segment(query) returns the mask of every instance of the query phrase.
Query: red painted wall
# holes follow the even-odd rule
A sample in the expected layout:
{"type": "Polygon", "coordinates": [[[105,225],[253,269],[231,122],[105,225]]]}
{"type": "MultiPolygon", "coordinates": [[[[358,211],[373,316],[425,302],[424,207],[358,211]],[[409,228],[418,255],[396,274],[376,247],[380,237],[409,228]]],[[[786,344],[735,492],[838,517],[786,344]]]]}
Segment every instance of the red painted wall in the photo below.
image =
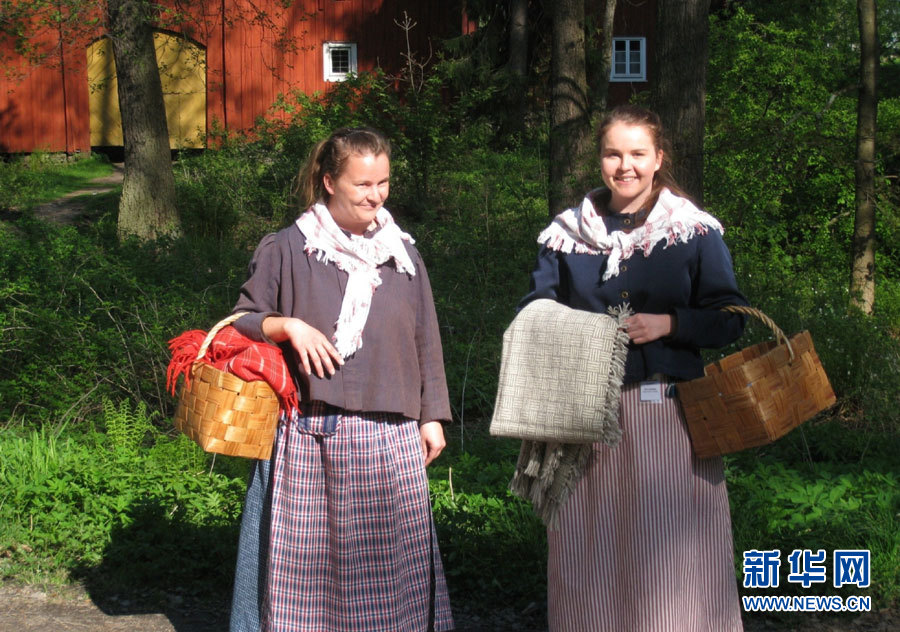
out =
{"type": "Polygon", "coordinates": [[[41,66],[34,66],[24,63],[12,70],[11,77],[0,73],[0,152],[63,151],[70,153],[89,150],[88,90],[85,71],[86,59],[83,48],[59,44],[58,38],[50,43],[57,49],[41,66]]]}
{"type": "MultiPolygon", "coordinates": [[[[254,0],[256,5],[267,9],[277,28],[285,27],[289,38],[299,47],[294,53],[274,45],[273,31],[249,23],[246,18],[251,0],[195,0],[190,3],[193,16],[179,28],[207,50],[207,124],[224,126],[230,130],[247,130],[271,105],[279,94],[299,89],[307,93],[327,90],[331,84],[323,81],[323,41],[354,41],[358,48],[359,70],[371,70],[379,66],[391,74],[400,71],[406,46],[404,32],[394,23],[403,19],[404,9],[417,25],[410,33],[410,48],[422,59],[429,57],[429,41],[450,37],[476,28],[465,16],[463,0],[295,0],[287,10],[280,10],[278,0],[254,0]]],[[[24,79],[10,79],[0,74],[0,152],[63,151],[70,153],[90,150],[89,111],[85,50],[90,40],[60,42],[45,34],[47,45],[58,49],[51,65],[23,69],[24,79]]],[[[618,1],[614,35],[647,37],[649,81],[653,76],[652,53],[655,38],[656,0],[618,1]]],[[[632,94],[649,88],[649,83],[610,83],[610,103],[625,103],[632,94]]],[[[603,0],[593,0],[597,11],[602,11],[603,0]]]]}
{"type": "MultiPolygon", "coordinates": [[[[400,54],[406,52],[406,38],[395,22],[402,20],[404,9],[417,24],[410,34],[410,48],[423,59],[429,56],[429,42],[459,34],[463,24],[461,2],[437,0],[422,1],[398,0],[296,0],[284,11],[276,0],[255,0],[256,6],[266,8],[275,28],[256,26],[241,17],[249,14],[249,0],[208,0],[192,2],[192,18],[179,28],[207,49],[207,125],[216,121],[231,130],[248,130],[259,116],[264,115],[279,94],[298,89],[308,93],[327,90],[330,85],[323,78],[323,41],[344,41],[357,43],[359,71],[380,67],[395,74],[405,62],[400,54]],[[289,51],[276,45],[274,33],[282,27],[299,50],[289,51]]],[[[0,74],[0,152],[27,152],[38,150],[75,152],[90,150],[88,93],[85,50],[89,40],[60,43],[49,35],[47,44],[63,50],[57,57],[64,62],[65,72],[59,63],[23,69],[24,77],[10,79],[0,74]]]]}

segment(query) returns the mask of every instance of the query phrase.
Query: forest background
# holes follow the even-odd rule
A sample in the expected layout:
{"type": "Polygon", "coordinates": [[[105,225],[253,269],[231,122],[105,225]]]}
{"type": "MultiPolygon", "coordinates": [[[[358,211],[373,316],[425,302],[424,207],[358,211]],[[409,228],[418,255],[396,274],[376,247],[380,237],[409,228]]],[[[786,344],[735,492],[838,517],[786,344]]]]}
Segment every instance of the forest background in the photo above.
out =
{"type": "MultiPolygon", "coordinates": [[[[205,454],[170,428],[175,399],[165,392],[166,341],[186,329],[207,328],[231,311],[253,247],[262,235],[285,225],[298,213],[290,195],[292,178],[311,145],[339,125],[370,124],[387,132],[394,144],[390,209],[414,236],[429,268],[442,334],[455,423],[447,426],[449,448],[429,472],[441,545],[453,599],[487,612],[500,603],[541,616],[545,585],[545,534],[529,506],[506,491],[519,446],[486,436],[498,374],[501,337],[527,287],[539,230],[548,222],[550,160],[550,41],[539,2],[529,12],[529,59],[522,111],[508,106],[512,78],[505,61],[506,3],[470,2],[481,27],[476,34],[445,43],[438,57],[398,78],[371,73],[343,82],[325,95],[286,94],[249,135],[215,134],[216,150],[179,154],[173,165],[182,237],[143,241],[117,238],[118,192],[90,197],[84,222],[62,228],[36,219],[31,208],[111,168],[100,155],[67,164],[39,154],[0,163],[0,483],[0,578],[33,583],[83,581],[98,601],[115,594],[152,605],[179,599],[228,602],[248,463],[205,454]]],[[[751,301],[789,333],[809,328],[839,400],[834,408],[772,445],[726,457],[738,580],[744,550],[865,549],[872,551],[872,586],[859,590],[879,608],[896,607],[900,595],[900,163],[900,7],[884,1],[879,8],[880,62],[876,172],[875,298],[871,315],[852,307],[849,286],[855,203],[854,178],[860,42],[854,1],[830,0],[795,6],[752,0],[720,3],[710,16],[702,183],[705,205],[724,223],[740,286],[751,301]]],[[[804,589],[785,580],[789,566],[783,562],[780,594],[850,594],[847,588],[804,589]]],[[[750,326],[739,347],[771,336],[767,329],[750,326]]],[[[588,64],[598,63],[590,43],[600,27],[587,22],[588,64]]],[[[708,354],[709,361],[738,346],[708,354]]]]}

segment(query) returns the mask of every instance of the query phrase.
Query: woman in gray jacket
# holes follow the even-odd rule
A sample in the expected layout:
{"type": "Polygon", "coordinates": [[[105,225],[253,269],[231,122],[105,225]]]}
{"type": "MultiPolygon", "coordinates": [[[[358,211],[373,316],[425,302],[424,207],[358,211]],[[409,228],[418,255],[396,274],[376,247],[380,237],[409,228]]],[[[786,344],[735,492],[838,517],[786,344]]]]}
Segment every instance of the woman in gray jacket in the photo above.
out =
{"type": "Polygon", "coordinates": [[[451,417],[436,316],[427,271],[411,237],[399,228],[383,205],[389,191],[390,147],[385,138],[370,128],[341,129],[315,147],[299,177],[304,211],[292,226],[262,238],[234,311],[251,312],[234,323],[236,328],[251,339],[280,344],[297,383],[302,413],[281,421],[271,461],[257,463],[251,475],[241,533],[231,631],[399,631],[446,630],[454,627],[433,524],[425,467],[445,446],[442,423],[451,417]]]}

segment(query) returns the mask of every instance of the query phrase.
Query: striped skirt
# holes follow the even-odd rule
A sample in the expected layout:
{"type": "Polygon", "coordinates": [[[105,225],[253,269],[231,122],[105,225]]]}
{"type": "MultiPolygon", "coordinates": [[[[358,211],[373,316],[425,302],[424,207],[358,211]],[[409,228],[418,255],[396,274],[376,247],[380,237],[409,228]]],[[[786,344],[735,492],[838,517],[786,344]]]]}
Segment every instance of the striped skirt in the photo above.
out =
{"type": "Polygon", "coordinates": [[[624,437],[615,449],[596,443],[589,469],[561,511],[559,530],[548,530],[548,618],[552,632],[570,631],[587,632],[726,632],[742,630],[734,566],[730,514],[721,458],[699,459],[695,458],[677,398],[662,396],[662,401],[642,403],[639,384],[624,387],[619,413],[624,437]]]}
{"type": "Polygon", "coordinates": [[[250,480],[241,529],[230,632],[418,632],[453,629],[449,600],[434,529],[427,481],[417,422],[397,415],[378,413],[357,414],[333,409],[326,415],[324,406],[313,405],[305,417],[280,426],[271,461],[257,461],[250,480]]]}

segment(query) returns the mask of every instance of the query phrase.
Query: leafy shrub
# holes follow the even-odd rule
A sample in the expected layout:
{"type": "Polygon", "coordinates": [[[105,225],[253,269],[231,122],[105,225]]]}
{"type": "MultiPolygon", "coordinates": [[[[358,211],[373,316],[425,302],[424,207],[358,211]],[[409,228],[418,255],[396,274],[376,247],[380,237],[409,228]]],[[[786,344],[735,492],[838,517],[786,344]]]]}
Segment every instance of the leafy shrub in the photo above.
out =
{"type": "Polygon", "coordinates": [[[508,489],[518,454],[518,441],[489,439],[483,431],[471,437],[469,452],[459,452],[459,445],[451,440],[451,449],[428,469],[436,524],[452,602],[463,602],[477,610],[488,610],[500,603],[521,610],[530,604],[543,604],[546,584],[546,531],[528,503],[514,496],[508,489]]]}
{"type": "MultiPolygon", "coordinates": [[[[834,549],[865,549],[871,551],[871,587],[862,593],[872,595],[876,603],[891,605],[900,599],[897,570],[900,565],[900,532],[898,522],[900,511],[900,483],[895,466],[897,442],[896,438],[886,440],[890,447],[869,455],[862,462],[848,463],[829,455],[827,460],[804,461],[783,458],[790,444],[740,454],[728,459],[727,475],[732,512],[736,561],[740,567],[743,551],[780,549],[784,559],[790,551],[797,549],[826,550],[830,559],[834,549]]],[[[831,444],[846,446],[848,436],[838,423],[811,432],[806,428],[807,447],[815,454],[819,443],[816,434],[823,432],[834,433],[831,444]]],[[[793,585],[785,580],[789,566],[784,563],[780,592],[790,592],[793,585]]],[[[803,433],[796,431],[795,442],[804,440],[803,433]]]]}
{"type": "MultiPolygon", "coordinates": [[[[102,596],[111,592],[142,592],[146,598],[159,599],[167,592],[226,592],[230,587],[244,485],[239,479],[184,466],[205,461],[201,451],[184,437],[158,437],[153,447],[122,444],[119,439],[95,432],[58,436],[44,429],[18,433],[6,429],[0,436],[0,532],[0,578],[65,581],[72,576],[81,577],[102,596]],[[169,459],[177,451],[195,453],[186,459],[169,459]]],[[[112,405],[111,411],[128,410],[112,405]]],[[[140,431],[139,421],[131,432],[140,431]]]]}
{"type": "Polygon", "coordinates": [[[486,419],[493,409],[499,365],[502,334],[514,316],[516,306],[528,289],[528,279],[538,251],[536,235],[548,221],[545,182],[539,147],[527,147],[517,151],[495,152],[488,149],[484,140],[487,130],[473,127],[457,145],[448,146],[447,157],[432,175],[433,202],[413,231],[429,270],[440,324],[452,406],[457,419],[486,419]]]}
{"type": "Polygon", "coordinates": [[[159,244],[118,243],[99,235],[80,234],[71,227],[55,227],[25,218],[14,227],[0,226],[5,247],[0,251],[0,351],[5,359],[0,368],[0,413],[6,418],[23,418],[32,428],[52,419],[57,424],[85,418],[91,412],[100,410],[102,397],[145,402],[149,409],[170,413],[173,399],[164,391],[165,370],[168,360],[167,340],[187,329],[206,328],[231,310],[249,254],[219,247],[214,250],[198,242],[181,241],[164,250],[159,244]]]}

